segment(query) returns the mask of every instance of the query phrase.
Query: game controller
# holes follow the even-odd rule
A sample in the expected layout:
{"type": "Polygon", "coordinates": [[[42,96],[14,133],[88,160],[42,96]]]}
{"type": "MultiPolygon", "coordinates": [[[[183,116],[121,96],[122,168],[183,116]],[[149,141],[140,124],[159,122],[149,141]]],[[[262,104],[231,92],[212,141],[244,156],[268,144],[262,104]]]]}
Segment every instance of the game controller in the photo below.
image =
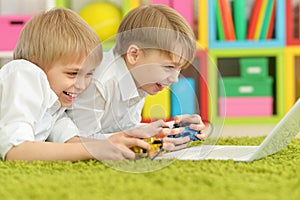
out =
{"type": "Polygon", "coordinates": [[[189,126],[187,125],[174,124],[173,127],[174,128],[186,127],[184,128],[186,129],[182,132],[178,134],[174,135],[170,135],[167,137],[172,138],[178,138],[187,137],[187,136],[189,137],[191,141],[193,141],[202,140],[195,136],[197,135],[195,134],[199,134],[199,132],[195,130],[189,128],[189,126]]]}
{"type": "Polygon", "coordinates": [[[162,145],[163,143],[162,139],[157,138],[153,137],[149,138],[143,139],[150,145],[150,149],[148,150],[144,149],[140,147],[135,147],[131,148],[136,155],[137,160],[138,159],[140,158],[144,158],[146,157],[151,158],[155,157],[160,153],[162,149],[162,145]]]}
{"type": "MultiPolygon", "coordinates": [[[[131,149],[136,155],[136,159],[145,158],[150,158],[152,159],[159,155],[163,152],[163,147],[162,149],[163,143],[162,139],[153,137],[144,139],[150,146],[150,149],[148,150],[144,149],[140,147],[132,147],[131,149]]],[[[185,127],[185,130],[182,132],[178,134],[174,135],[170,135],[167,137],[172,138],[176,138],[189,137],[191,141],[193,141],[202,140],[198,138],[197,139],[196,134],[199,134],[199,132],[195,130],[190,129],[188,125],[184,124],[175,124],[174,123],[173,128],[185,127]]]]}

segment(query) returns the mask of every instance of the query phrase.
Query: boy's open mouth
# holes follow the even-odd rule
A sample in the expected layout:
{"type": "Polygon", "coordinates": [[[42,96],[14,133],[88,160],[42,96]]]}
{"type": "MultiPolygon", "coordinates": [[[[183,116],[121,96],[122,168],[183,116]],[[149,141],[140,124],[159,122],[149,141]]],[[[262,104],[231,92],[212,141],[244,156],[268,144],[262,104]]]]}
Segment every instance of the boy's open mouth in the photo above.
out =
{"type": "Polygon", "coordinates": [[[63,92],[64,94],[69,96],[73,98],[74,98],[78,95],[76,94],[74,94],[64,91],[63,92]]]}

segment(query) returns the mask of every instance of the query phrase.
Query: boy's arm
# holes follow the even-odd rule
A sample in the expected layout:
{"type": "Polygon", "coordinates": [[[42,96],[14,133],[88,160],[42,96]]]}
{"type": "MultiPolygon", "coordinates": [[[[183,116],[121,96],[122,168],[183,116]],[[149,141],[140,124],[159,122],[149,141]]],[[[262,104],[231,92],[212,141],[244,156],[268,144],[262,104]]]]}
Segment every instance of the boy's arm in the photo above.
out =
{"type": "Polygon", "coordinates": [[[87,151],[83,144],[79,142],[77,143],[63,143],[41,142],[32,142],[26,141],[19,145],[11,148],[6,155],[6,160],[20,160],[29,161],[40,160],[45,161],[47,160],[52,161],[59,160],[66,161],[70,161],[87,160],[93,158],[91,154],[87,151]]]}
{"type": "Polygon", "coordinates": [[[75,161],[92,159],[103,160],[113,160],[132,159],[136,158],[134,152],[129,149],[132,147],[137,146],[146,149],[150,148],[149,144],[140,139],[134,138],[127,135],[121,132],[114,134],[105,140],[92,139],[80,137],[76,137],[72,138],[65,143],[41,142],[31,142],[27,141],[17,146],[11,148],[6,155],[6,160],[17,160],[32,161],[36,160],[49,161],[75,161]]]}

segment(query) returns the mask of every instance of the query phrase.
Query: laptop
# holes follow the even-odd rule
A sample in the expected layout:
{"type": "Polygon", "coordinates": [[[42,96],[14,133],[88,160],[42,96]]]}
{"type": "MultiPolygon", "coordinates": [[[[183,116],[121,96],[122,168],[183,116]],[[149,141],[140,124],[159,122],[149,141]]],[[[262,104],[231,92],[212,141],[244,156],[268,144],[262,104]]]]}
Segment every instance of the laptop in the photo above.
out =
{"type": "Polygon", "coordinates": [[[216,160],[231,160],[244,162],[248,162],[260,159],[265,157],[276,153],[285,148],[295,137],[300,131],[300,97],[297,101],[289,111],[272,130],[264,140],[259,146],[251,146],[219,145],[204,145],[196,146],[168,153],[162,154],[154,159],[168,159],[191,160],[207,160],[211,159],[216,160]]]}

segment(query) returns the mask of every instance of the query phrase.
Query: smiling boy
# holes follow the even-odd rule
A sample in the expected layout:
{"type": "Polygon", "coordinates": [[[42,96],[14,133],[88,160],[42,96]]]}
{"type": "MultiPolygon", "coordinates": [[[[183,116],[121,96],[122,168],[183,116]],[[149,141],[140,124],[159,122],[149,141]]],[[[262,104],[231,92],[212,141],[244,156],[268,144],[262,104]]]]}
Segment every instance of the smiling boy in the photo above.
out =
{"type": "MultiPolygon", "coordinates": [[[[139,126],[141,121],[141,114],[144,103],[144,98],[148,95],[154,95],[170,85],[178,81],[178,77],[181,70],[189,66],[194,58],[196,49],[193,31],[183,17],[174,10],[169,7],[162,5],[144,5],[130,11],[124,18],[120,24],[116,38],[116,44],[114,48],[108,52],[104,53],[104,58],[100,67],[96,71],[90,87],[76,99],[72,107],[68,110],[68,114],[75,122],[83,135],[95,135],[112,133],[116,131],[133,128],[139,126]]],[[[175,117],[175,122],[191,123],[190,128],[200,132],[205,127],[199,115],[184,115],[175,117]]],[[[174,139],[165,137],[164,140],[164,145],[170,145],[164,149],[173,150],[186,147],[187,138],[174,139]]],[[[169,129],[169,134],[174,134],[176,130],[169,129]]],[[[199,135],[200,140],[206,136],[203,133],[199,135]]]]}
{"type": "Polygon", "coordinates": [[[21,33],[14,52],[14,60],[4,65],[0,71],[0,153],[3,160],[67,160],[72,161],[92,159],[107,160],[117,160],[127,158],[134,158],[134,154],[129,148],[133,146],[140,146],[147,149],[149,145],[144,141],[126,136],[123,132],[116,133],[106,140],[98,140],[78,137],[79,132],[73,121],[65,114],[65,109],[71,105],[77,96],[85,90],[90,83],[93,73],[102,60],[102,48],[97,34],[73,11],[61,8],[57,8],[36,15],[26,24],[21,33]]]}

